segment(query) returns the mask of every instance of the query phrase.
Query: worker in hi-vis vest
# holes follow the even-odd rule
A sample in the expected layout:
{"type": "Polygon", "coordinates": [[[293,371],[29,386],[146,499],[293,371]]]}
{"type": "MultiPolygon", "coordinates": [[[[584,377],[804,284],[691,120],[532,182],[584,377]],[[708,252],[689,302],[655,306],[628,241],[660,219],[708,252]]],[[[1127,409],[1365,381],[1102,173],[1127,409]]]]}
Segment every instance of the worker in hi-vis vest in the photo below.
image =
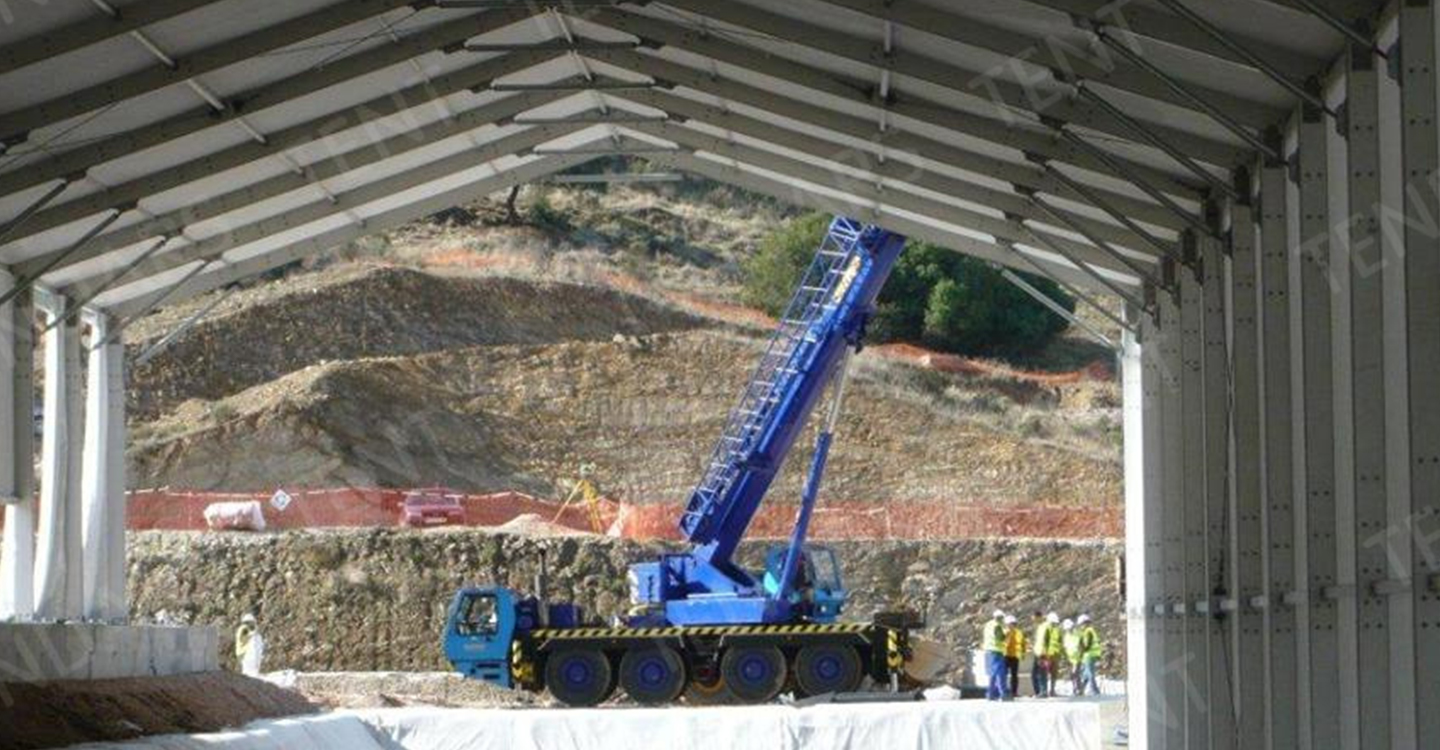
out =
{"type": "Polygon", "coordinates": [[[1073,694],[1079,696],[1081,689],[1081,657],[1080,632],[1075,629],[1075,622],[1067,617],[1062,624],[1064,649],[1066,659],[1069,663],[1073,694]]]}
{"type": "Polygon", "coordinates": [[[1055,686],[1062,649],[1059,617],[1054,611],[1044,616],[1036,611],[1035,617],[1037,624],[1035,630],[1033,649],[1036,661],[1032,674],[1032,686],[1036,696],[1055,696],[1055,686]]]}
{"type": "Polygon", "coordinates": [[[1006,690],[1005,639],[1004,612],[997,609],[992,613],[992,618],[982,626],[982,647],[985,657],[988,681],[987,692],[987,700],[997,701],[1005,699],[1006,690]]]}
{"type": "Polygon", "coordinates": [[[1098,662],[1103,653],[1103,644],[1088,615],[1082,614],[1078,619],[1081,677],[1080,690],[1076,693],[1082,695],[1088,690],[1095,695],[1100,695],[1096,673],[1098,662]]]}
{"type": "Polygon", "coordinates": [[[1019,627],[1017,617],[1008,614],[1003,620],[1006,627],[1005,644],[1005,661],[1008,683],[1007,699],[1018,697],[1020,663],[1026,652],[1027,646],[1027,640],[1023,630],[1019,627]]]}

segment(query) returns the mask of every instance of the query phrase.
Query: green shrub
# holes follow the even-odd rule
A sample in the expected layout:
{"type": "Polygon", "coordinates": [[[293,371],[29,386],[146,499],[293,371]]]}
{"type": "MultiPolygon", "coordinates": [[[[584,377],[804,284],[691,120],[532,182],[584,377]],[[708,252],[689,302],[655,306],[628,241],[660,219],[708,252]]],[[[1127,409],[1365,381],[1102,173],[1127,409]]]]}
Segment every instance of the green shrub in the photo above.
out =
{"type": "MultiPolygon", "coordinates": [[[[899,341],[918,343],[940,351],[985,355],[1021,355],[1036,351],[1069,326],[1067,322],[1002,277],[1000,271],[987,262],[922,242],[910,241],[880,295],[876,312],[869,326],[869,339],[876,342],[899,341]]],[[[757,253],[745,265],[743,301],[776,316],[783,311],[828,227],[829,217],[809,213],[775,230],[763,240],[757,253]]],[[[1075,302],[1050,280],[1020,273],[1023,278],[1069,310],[1073,310],[1075,302]]]]}

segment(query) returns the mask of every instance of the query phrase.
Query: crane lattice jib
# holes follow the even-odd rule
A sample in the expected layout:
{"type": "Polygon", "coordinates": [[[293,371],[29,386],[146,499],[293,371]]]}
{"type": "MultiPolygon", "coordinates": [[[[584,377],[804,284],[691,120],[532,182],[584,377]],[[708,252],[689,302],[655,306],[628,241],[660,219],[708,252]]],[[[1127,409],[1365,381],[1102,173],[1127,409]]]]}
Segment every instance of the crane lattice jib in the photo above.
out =
{"type": "Polygon", "coordinates": [[[836,217],[772,335],[757,366],[727,420],[722,437],[710,457],[701,481],[692,493],[679,523],[683,535],[700,548],[699,554],[717,565],[728,562],[805,422],[823,392],[847,346],[857,345],[879,292],[904,246],[905,238],[874,226],[836,217]]]}

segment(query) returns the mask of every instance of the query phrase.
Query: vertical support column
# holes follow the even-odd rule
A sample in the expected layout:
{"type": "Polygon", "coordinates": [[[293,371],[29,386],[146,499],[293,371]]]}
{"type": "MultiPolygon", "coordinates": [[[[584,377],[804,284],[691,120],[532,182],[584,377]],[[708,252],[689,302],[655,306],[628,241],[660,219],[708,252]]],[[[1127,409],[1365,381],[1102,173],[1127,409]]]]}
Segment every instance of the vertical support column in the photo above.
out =
{"type": "MultiPolygon", "coordinates": [[[[1196,701],[1186,706],[1185,748],[1209,748],[1209,715],[1216,709],[1209,691],[1209,644],[1204,613],[1196,603],[1208,598],[1206,563],[1206,500],[1204,356],[1204,297],[1197,269],[1184,268],[1179,270],[1182,367],[1180,389],[1183,431],[1183,531],[1179,546],[1183,552],[1184,568],[1179,607],[1183,622],[1184,659],[1187,687],[1197,692],[1196,701]]],[[[1183,239],[1186,257],[1193,260],[1199,254],[1194,232],[1187,232],[1183,239]]]]}
{"type": "Polygon", "coordinates": [[[1249,203],[1232,206],[1230,285],[1231,330],[1230,337],[1233,425],[1232,517],[1236,551],[1236,639],[1233,664],[1238,710],[1235,747],[1263,748],[1269,703],[1265,691],[1265,622],[1264,513],[1261,466],[1260,393],[1261,351],[1259,347],[1256,233],[1255,212],[1249,203]]]}
{"type": "Polygon", "coordinates": [[[1292,261],[1299,264],[1301,320],[1301,391],[1298,395],[1303,463],[1303,500],[1305,508],[1307,586],[1304,599],[1308,606],[1310,727],[1312,740],[1340,737],[1338,675],[1338,593],[1336,533],[1334,411],[1331,304],[1333,292],[1329,275],[1330,239],[1328,169],[1325,115],[1317,108],[1306,105],[1302,111],[1299,141],[1300,232],[1292,261]]]}
{"type": "Polygon", "coordinates": [[[1186,715],[1192,708],[1187,684],[1189,660],[1186,649],[1184,620],[1185,566],[1184,542],[1185,530],[1185,458],[1182,375],[1183,371],[1183,323],[1179,302],[1171,292],[1160,293],[1162,395],[1163,399],[1161,448],[1163,452],[1163,537],[1166,550],[1162,588],[1165,606],[1163,629],[1164,661],[1162,673],[1165,699],[1165,731],[1163,748],[1178,749],[1185,747],[1186,715]]]}
{"type": "MultiPolygon", "coordinates": [[[[80,619],[82,612],[82,510],[80,494],[80,452],[73,439],[82,432],[83,415],[80,384],[80,340],[78,324],[73,321],[54,325],[45,336],[45,370],[40,515],[35,577],[36,599],[36,616],[41,619],[80,619]]],[[[65,302],[62,298],[48,298],[44,305],[47,326],[54,323],[63,315],[65,302]]]]}
{"type": "Polygon", "coordinates": [[[1227,343],[1226,297],[1222,242],[1210,236],[1200,236],[1198,241],[1202,271],[1203,333],[1202,366],[1203,377],[1204,479],[1205,559],[1206,587],[1193,597],[1204,632],[1208,653],[1209,747],[1228,748],[1234,746],[1235,704],[1233,692],[1234,680],[1230,658],[1230,622],[1234,606],[1234,564],[1232,560],[1228,498],[1230,382],[1227,343]]]}
{"type": "Polygon", "coordinates": [[[1395,697],[1415,701],[1417,747],[1440,747],[1440,715],[1433,686],[1435,666],[1440,660],[1440,519],[1440,381],[1440,241],[1433,227],[1440,214],[1440,135],[1437,131],[1436,16],[1433,0],[1404,0],[1400,5],[1401,96],[1405,215],[1405,254],[1411,470],[1411,512],[1408,535],[1413,541],[1414,653],[1415,695],[1395,697]]]}
{"type": "MultiPolygon", "coordinates": [[[[0,496],[6,497],[4,537],[0,544],[0,620],[29,620],[34,611],[34,536],[37,509],[33,495],[33,310],[30,292],[26,292],[0,307],[0,496]]],[[[12,277],[0,271],[0,290],[11,289],[12,277]]]]}
{"type": "MultiPolygon", "coordinates": [[[[90,350],[87,374],[85,430],[82,489],[84,506],[83,535],[83,611],[87,620],[122,621],[127,617],[125,582],[124,407],[125,403],[123,346],[118,335],[115,340],[90,350]]],[[[104,314],[87,315],[91,342],[105,341],[114,321],[104,314]]]]}
{"type": "MultiPolygon", "coordinates": [[[[1144,651],[1131,653],[1143,658],[1145,665],[1144,682],[1140,687],[1146,694],[1149,708],[1143,716],[1131,710],[1131,717],[1142,717],[1146,730],[1145,742],[1136,742],[1136,747],[1164,748],[1167,714],[1170,698],[1165,691],[1166,679],[1165,637],[1167,604],[1164,591],[1167,551],[1165,541],[1166,530],[1164,516],[1166,503],[1165,458],[1166,454],[1164,413],[1168,406],[1163,334],[1155,319],[1149,316],[1141,316],[1143,371],[1144,516],[1143,521],[1145,601],[1144,622],[1145,636],[1144,651]]],[[[1132,723],[1132,732],[1141,721],[1132,723]]],[[[1135,677],[1132,671],[1131,685],[1135,685],[1135,677]]]]}
{"type": "MultiPolygon", "coordinates": [[[[1147,636],[1148,569],[1149,541],[1145,536],[1147,519],[1152,510],[1146,501],[1149,496],[1146,454],[1154,449],[1145,440],[1146,420],[1154,416],[1148,409],[1149,368],[1140,338],[1125,329],[1121,335],[1121,364],[1125,487],[1126,554],[1125,558],[1126,636],[1128,659],[1127,691],[1128,715],[1137,719],[1130,724],[1132,742],[1138,747],[1147,747],[1150,705],[1148,689],[1147,636]]],[[[1127,306],[1126,319],[1140,329],[1145,314],[1127,306]]]]}
{"type": "Polygon", "coordinates": [[[1289,750],[1298,746],[1298,699],[1295,573],[1291,390],[1290,297],[1288,269],[1289,246],[1286,207],[1286,166],[1267,163],[1262,170],[1261,187],[1260,329],[1262,422],[1261,427],[1263,484],[1266,519],[1267,586],[1264,602],[1267,614],[1267,650],[1269,657],[1266,685],[1271,707],[1268,717],[1268,748],[1289,750]]]}
{"type": "Polygon", "coordinates": [[[1380,750],[1390,748],[1389,670],[1380,667],[1389,661],[1389,602],[1384,592],[1389,563],[1384,543],[1387,525],[1385,383],[1385,336],[1383,279],[1384,249],[1380,241],[1377,211],[1381,201],[1378,74],[1372,49],[1354,43],[1348,53],[1346,124],[1349,219],[1350,343],[1355,558],[1356,632],[1356,663],[1343,671],[1345,679],[1356,681],[1357,707],[1360,747],[1365,750],[1380,750]]]}

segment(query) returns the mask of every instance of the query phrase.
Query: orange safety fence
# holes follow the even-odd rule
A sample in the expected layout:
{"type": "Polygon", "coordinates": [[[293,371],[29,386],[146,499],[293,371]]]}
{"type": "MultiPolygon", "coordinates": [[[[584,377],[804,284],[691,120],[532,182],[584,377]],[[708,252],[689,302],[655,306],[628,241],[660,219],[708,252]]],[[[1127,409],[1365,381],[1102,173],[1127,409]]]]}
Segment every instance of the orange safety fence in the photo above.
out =
{"type": "MultiPolygon", "coordinates": [[[[988,505],[940,502],[910,502],[884,503],[849,501],[824,503],[813,515],[811,538],[818,540],[876,539],[935,540],[982,537],[1024,537],[1066,539],[1117,538],[1123,535],[1123,509],[988,505]]],[[[143,490],[127,493],[127,525],[132,529],[205,530],[204,509],[211,503],[254,500],[260,502],[268,529],[399,526],[405,490],[343,488],[291,491],[283,510],[271,501],[272,493],[230,493],[169,490],[143,490]]],[[[538,520],[579,531],[592,531],[585,506],[577,503],[563,509],[559,503],[512,491],[482,495],[456,494],[464,510],[464,525],[496,528],[522,517],[531,524],[538,520]]],[[[677,503],[633,504],[601,500],[600,515],[608,535],[626,538],[679,540],[677,503]]],[[[796,507],[777,504],[761,508],[750,527],[750,536],[776,538],[789,535],[796,507]]]]}

